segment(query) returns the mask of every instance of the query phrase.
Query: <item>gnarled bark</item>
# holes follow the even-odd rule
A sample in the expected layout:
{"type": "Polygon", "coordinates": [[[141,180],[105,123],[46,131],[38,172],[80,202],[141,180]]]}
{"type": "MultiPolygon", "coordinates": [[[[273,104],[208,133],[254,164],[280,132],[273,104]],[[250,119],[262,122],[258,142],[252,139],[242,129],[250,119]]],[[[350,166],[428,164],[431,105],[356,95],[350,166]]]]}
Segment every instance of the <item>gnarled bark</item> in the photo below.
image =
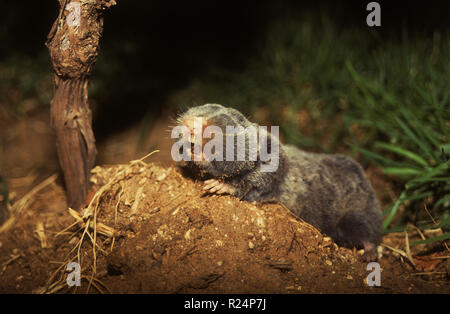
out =
{"type": "Polygon", "coordinates": [[[117,3],[113,0],[59,0],[60,12],[48,36],[46,44],[49,50],[55,77],[55,93],[51,103],[51,121],[56,133],[57,149],[60,165],[64,174],[69,206],[77,209],[82,205],[86,198],[88,190],[89,174],[94,165],[96,152],[94,135],[91,127],[92,121],[91,114],[88,104],[88,94],[87,89],[88,79],[98,54],[99,42],[103,28],[103,21],[102,14],[104,10],[117,3]]]}

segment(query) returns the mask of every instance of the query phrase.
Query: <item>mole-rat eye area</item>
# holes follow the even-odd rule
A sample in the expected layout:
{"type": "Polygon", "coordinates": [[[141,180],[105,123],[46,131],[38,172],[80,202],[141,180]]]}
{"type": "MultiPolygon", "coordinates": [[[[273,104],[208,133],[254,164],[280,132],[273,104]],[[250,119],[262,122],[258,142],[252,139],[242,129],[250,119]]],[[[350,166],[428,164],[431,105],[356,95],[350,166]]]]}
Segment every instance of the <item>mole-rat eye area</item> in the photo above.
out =
{"type": "Polygon", "coordinates": [[[227,108],[228,114],[233,117],[234,120],[240,125],[244,125],[247,120],[247,119],[242,113],[237,110],[233,108],[227,108]]]}
{"type": "Polygon", "coordinates": [[[223,130],[224,133],[225,131],[226,126],[238,126],[238,125],[234,119],[229,115],[225,113],[221,113],[216,115],[209,119],[210,125],[214,125],[222,128],[223,130]]]}
{"type": "Polygon", "coordinates": [[[211,110],[220,110],[225,108],[224,106],[217,104],[206,104],[201,107],[207,108],[211,110]]]}
{"type": "Polygon", "coordinates": [[[183,156],[187,154],[187,155],[194,154],[194,150],[195,144],[193,142],[189,142],[190,151],[185,152],[184,149],[185,145],[181,145],[178,149],[178,153],[183,156]]]}
{"type": "Polygon", "coordinates": [[[184,115],[185,116],[192,116],[203,117],[208,118],[213,116],[218,112],[219,112],[225,108],[225,107],[222,106],[217,104],[206,104],[206,105],[194,107],[190,108],[184,115]]]}

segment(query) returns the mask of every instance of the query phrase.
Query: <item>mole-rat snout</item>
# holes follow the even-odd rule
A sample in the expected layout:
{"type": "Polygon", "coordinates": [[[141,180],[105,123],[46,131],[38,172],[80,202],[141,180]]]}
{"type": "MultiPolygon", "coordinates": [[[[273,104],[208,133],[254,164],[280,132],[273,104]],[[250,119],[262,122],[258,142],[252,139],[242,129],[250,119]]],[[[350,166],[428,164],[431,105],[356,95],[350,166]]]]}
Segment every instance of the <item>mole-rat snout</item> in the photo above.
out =
{"type": "Polygon", "coordinates": [[[195,116],[193,117],[188,117],[184,119],[181,121],[181,125],[185,126],[188,128],[189,134],[189,141],[194,144],[194,135],[199,135],[201,139],[203,136],[204,129],[208,126],[206,118],[202,117],[195,116]]]}
{"type": "Polygon", "coordinates": [[[206,159],[203,153],[203,148],[205,144],[205,139],[203,138],[203,134],[205,129],[208,125],[207,119],[203,117],[197,116],[191,116],[193,117],[188,117],[180,121],[181,125],[186,127],[185,131],[184,138],[188,140],[191,145],[189,153],[191,160],[195,160],[199,161],[194,157],[197,153],[200,157],[200,160],[206,159]],[[199,147],[199,151],[195,152],[196,145],[200,146],[199,147]]]}

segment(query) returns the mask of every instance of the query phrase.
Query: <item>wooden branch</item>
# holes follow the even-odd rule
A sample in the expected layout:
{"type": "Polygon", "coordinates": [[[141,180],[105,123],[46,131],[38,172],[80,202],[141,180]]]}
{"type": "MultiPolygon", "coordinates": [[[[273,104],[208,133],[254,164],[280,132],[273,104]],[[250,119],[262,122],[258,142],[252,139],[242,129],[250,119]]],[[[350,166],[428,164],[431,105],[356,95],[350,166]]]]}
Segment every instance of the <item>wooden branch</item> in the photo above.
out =
{"type": "Polygon", "coordinates": [[[51,122],[56,134],[57,149],[60,165],[62,169],[66,186],[68,203],[70,207],[78,209],[84,202],[88,192],[89,177],[90,171],[94,165],[96,152],[94,135],[92,129],[92,118],[88,103],[88,94],[87,89],[88,79],[98,54],[99,42],[103,29],[103,20],[102,15],[104,10],[117,3],[113,0],[59,0],[60,12],[49,33],[46,44],[48,48],[53,66],[55,83],[55,93],[51,103],[51,122]]]}

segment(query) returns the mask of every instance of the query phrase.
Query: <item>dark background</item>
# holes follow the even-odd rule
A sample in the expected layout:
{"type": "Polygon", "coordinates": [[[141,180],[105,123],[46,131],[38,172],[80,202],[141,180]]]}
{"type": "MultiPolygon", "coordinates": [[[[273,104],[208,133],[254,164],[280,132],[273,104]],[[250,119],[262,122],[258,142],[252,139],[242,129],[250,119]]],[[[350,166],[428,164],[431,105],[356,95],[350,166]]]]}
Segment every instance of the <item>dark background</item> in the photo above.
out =
{"type": "MultiPolygon", "coordinates": [[[[95,100],[94,125],[96,137],[100,139],[114,131],[123,129],[150,111],[158,114],[167,95],[211,67],[218,66],[240,71],[258,50],[258,40],[263,38],[268,25],[275,19],[302,11],[319,11],[331,18],[343,28],[356,28],[367,27],[365,21],[368,13],[365,8],[370,1],[241,1],[231,0],[227,1],[185,0],[157,1],[119,0],[117,5],[106,12],[104,33],[99,59],[101,70],[94,69],[94,78],[100,70],[101,81],[100,92],[91,93],[91,98],[95,100]]],[[[19,55],[33,57],[41,56],[47,52],[43,42],[58,12],[57,0],[38,1],[3,1],[0,12],[1,59],[19,55]]],[[[402,30],[406,29],[411,33],[432,34],[433,30],[449,28],[450,4],[446,1],[379,1],[382,13],[382,26],[378,31],[381,36],[400,36],[402,30]]],[[[52,70],[48,62],[48,71],[52,70]]]]}

